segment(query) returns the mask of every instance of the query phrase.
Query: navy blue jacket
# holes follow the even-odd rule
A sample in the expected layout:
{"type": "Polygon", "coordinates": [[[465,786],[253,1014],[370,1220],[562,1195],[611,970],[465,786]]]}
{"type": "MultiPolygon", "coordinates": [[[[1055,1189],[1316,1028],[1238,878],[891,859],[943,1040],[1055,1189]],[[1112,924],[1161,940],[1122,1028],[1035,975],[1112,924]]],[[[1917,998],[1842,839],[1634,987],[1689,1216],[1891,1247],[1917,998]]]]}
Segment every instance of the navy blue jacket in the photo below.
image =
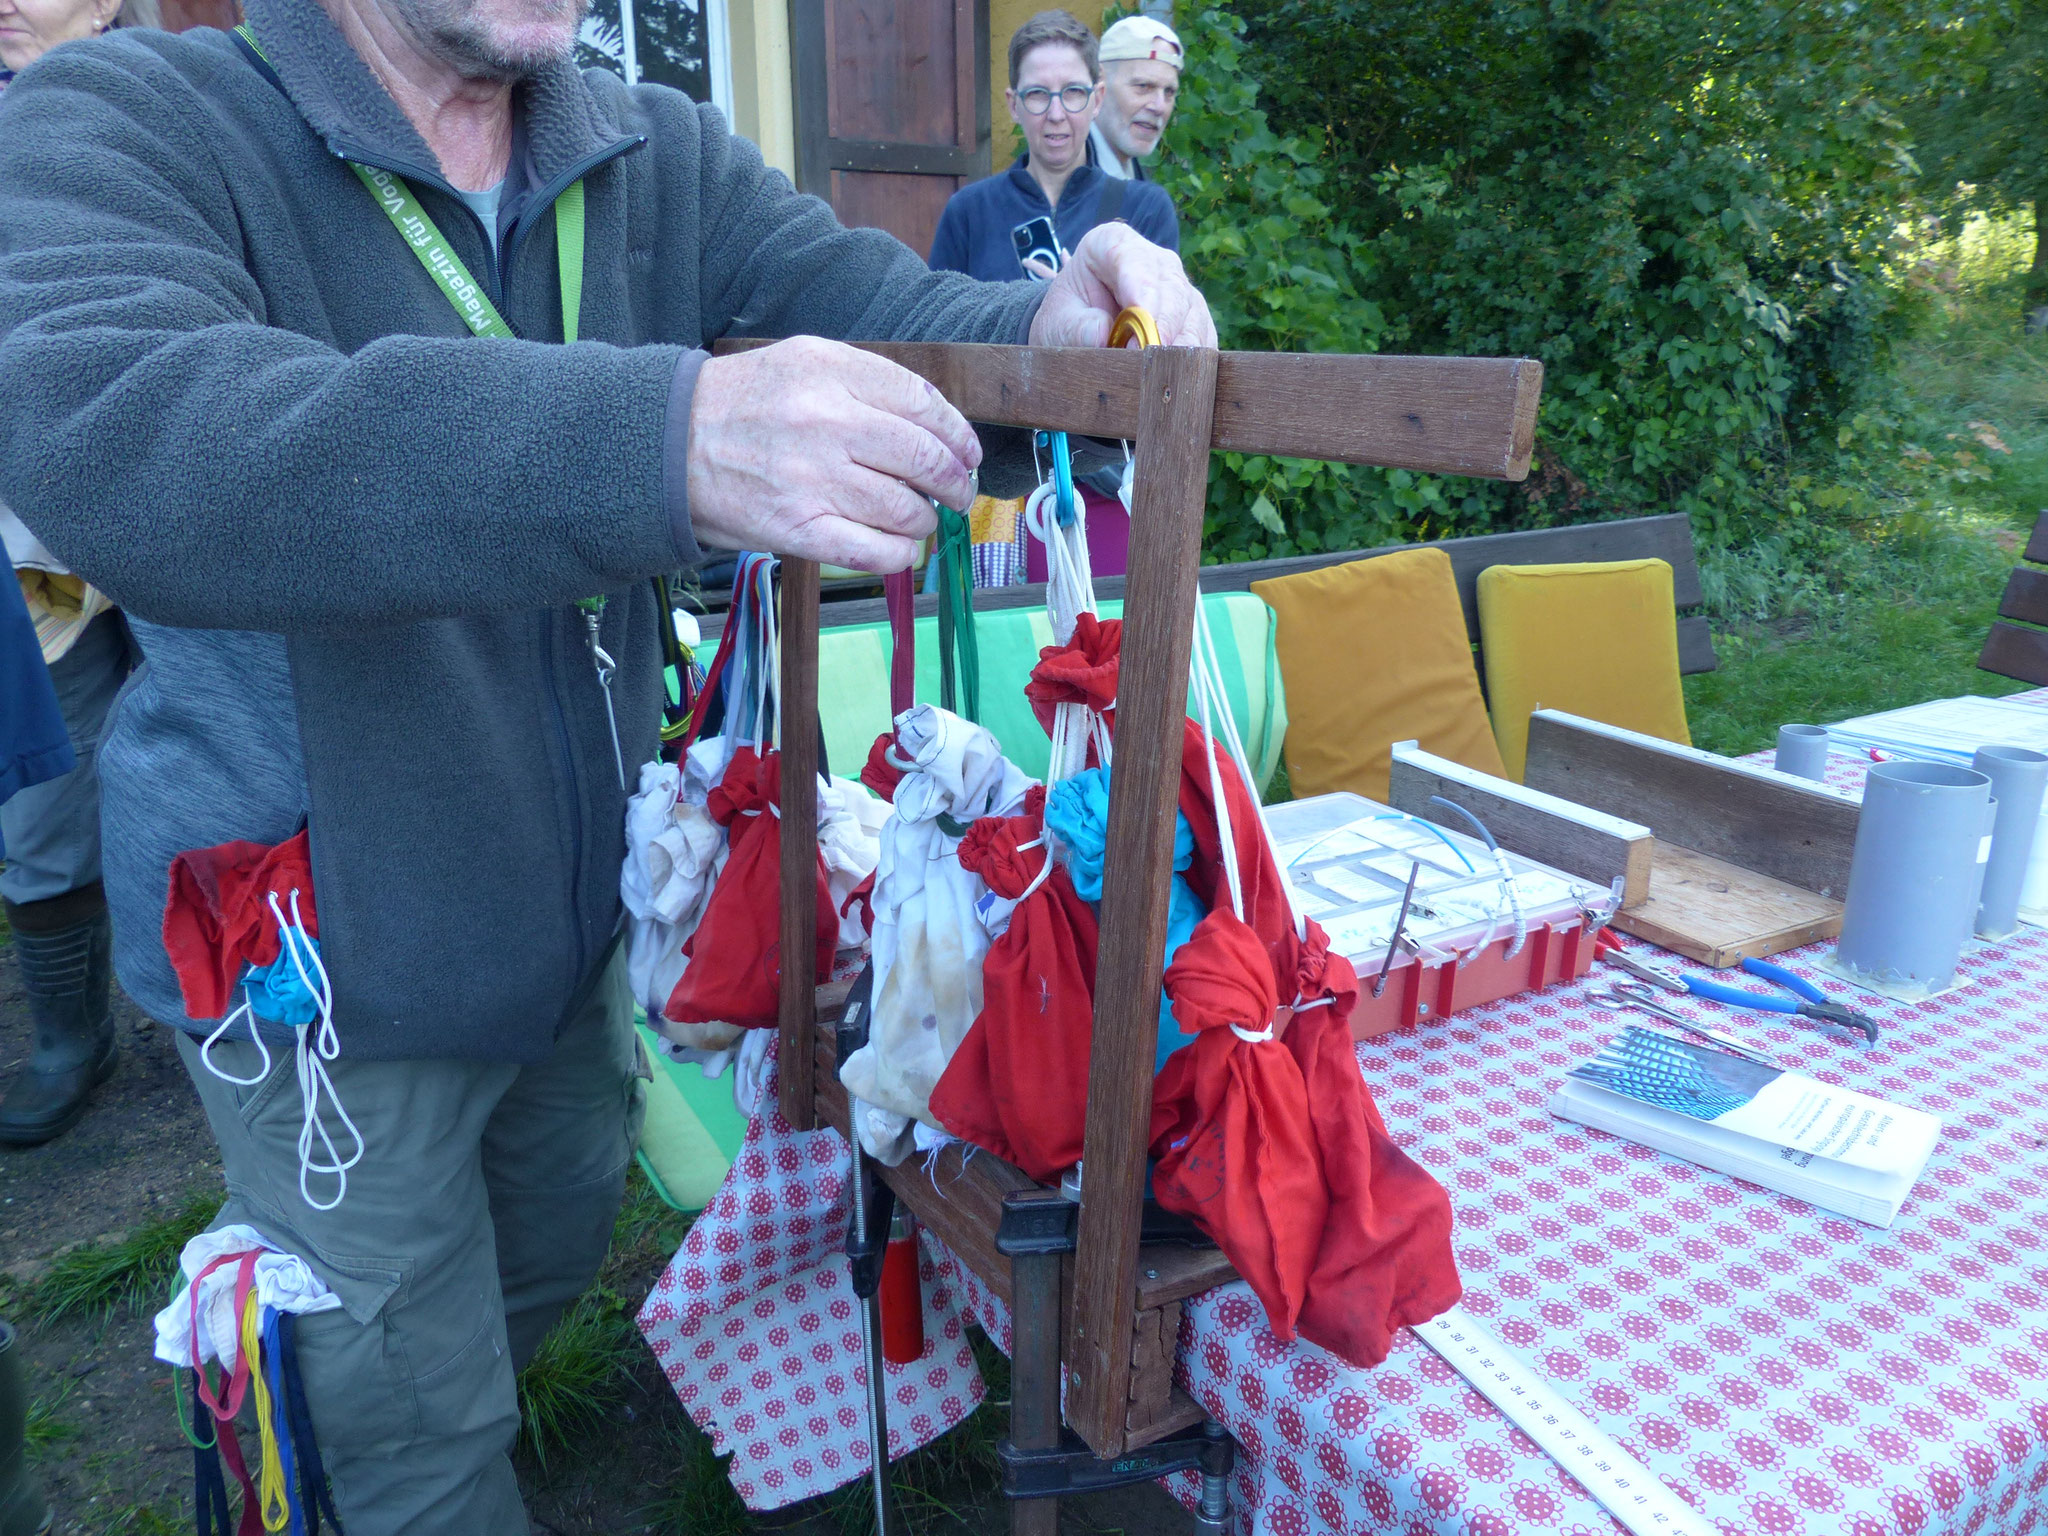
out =
{"type": "Polygon", "coordinates": [[[22,789],[68,771],[75,766],[75,757],[36,633],[11,568],[0,563],[0,803],[22,789]]]}
{"type": "MultiPolygon", "coordinates": [[[[1026,275],[1011,235],[1017,225],[1051,213],[1062,248],[1071,252],[1098,222],[1104,186],[1114,184],[1091,160],[1076,169],[1064,187],[1055,211],[1027,169],[1027,153],[1005,171],[962,187],[946,204],[935,235],[929,263],[932,269],[962,272],[984,280],[1007,281],[1026,275]]],[[[1170,198],[1155,182],[1123,182],[1123,198],[1115,216],[1158,245],[1178,251],[1178,219],[1170,198]]]]}

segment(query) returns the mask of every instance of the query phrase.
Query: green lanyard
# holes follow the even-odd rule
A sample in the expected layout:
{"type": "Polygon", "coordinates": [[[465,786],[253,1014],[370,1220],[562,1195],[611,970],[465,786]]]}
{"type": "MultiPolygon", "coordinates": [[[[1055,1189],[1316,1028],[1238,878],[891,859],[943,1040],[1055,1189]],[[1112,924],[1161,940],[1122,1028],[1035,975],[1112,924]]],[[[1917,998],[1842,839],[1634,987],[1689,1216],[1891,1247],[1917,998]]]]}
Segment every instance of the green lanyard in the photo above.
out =
{"type": "MultiPolygon", "coordinates": [[[[516,339],[514,333],[401,177],[351,161],[351,166],[473,335],[498,339],[516,339]]],[[[554,203],[564,341],[572,344],[578,340],[584,271],[585,193],[580,179],[563,191],[554,203]]],[[[260,56],[264,56],[252,30],[245,23],[234,29],[260,56]]]]}

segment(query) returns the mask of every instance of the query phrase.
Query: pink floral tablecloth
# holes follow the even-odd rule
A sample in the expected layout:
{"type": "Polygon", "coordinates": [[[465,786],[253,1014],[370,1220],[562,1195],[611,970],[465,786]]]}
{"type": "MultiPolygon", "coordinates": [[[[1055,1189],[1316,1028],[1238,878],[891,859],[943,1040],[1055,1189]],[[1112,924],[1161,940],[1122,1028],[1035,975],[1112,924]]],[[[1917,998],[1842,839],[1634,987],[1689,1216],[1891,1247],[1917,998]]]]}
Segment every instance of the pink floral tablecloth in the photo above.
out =
{"type": "MultiPolygon", "coordinates": [[[[1958,990],[1919,1006],[1856,996],[1886,1027],[1878,1044],[1686,1001],[1675,1006],[1741,1031],[1807,1073],[1936,1112],[1945,1130],[1926,1172],[1892,1229],[1878,1230],[1548,1115],[1553,1088],[1622,1023],[1586,1000],[1587,983],[1507,1001],[1360,1045],[1357,1056],[1391,1130],[1450,1190],[1467,1309],[1728,1536],[2018,1536],[2048,1532],[2048,930],[2026,928],[2013,941],[1973,951],[1958,990]]],[[[1180,1379],[1241,1444],[1233,1512],[1240,1531],[1265,1536],[1540,1536],[1616,1529],[1596,1504],[1411,1334],[1377,1371],[1352,1370],[1312,1344],[1276,1342],[1242,1283],[1191,1301],[1181,1334],[1180,1379]]],[[[797,1134],[774,1112],[772,1088],[727,1182],[647,1301],[639,1321],[686,1408],[732,1458],[732,1481],[750,1507],[773,1508],[853,1479],[868,1466],[858,1324],[841,1257],[846,1148],[835,1132],[797,1134]]],[[[982,1392],[961,1328],[971,1315],[1008,1347],[1002,1308],[929,1238],[925,1258],[928,1352],[916,1366],[892,1369],[891,1454],[931,1439],[969,1414],[982,1392]]],[[[1817,969],[1825,944],[1780,958],[1839,995],[1845,987],[1817,969]]]]}

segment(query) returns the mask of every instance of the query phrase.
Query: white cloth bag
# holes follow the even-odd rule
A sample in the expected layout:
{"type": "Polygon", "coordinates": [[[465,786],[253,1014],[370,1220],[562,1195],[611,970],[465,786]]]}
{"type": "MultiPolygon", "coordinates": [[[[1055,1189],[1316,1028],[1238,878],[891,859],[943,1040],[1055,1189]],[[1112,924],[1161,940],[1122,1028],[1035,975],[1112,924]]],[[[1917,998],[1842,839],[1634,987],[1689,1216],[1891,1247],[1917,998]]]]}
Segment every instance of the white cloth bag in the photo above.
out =
{"type": "Polygon", "coordinates": [[[982,1008],[982,967],[991,938],[974,910],[986,884],[962,867],[956,855],[959,837],[940,824],[943,817],[958,829],[983,816],[1015,814],[1034,781],[1006,759],[989,731],[934,706],[920,705],[896,717],[898,759],[911,763],[896,789],[892,817],[883,829],[874,893],[873,994],[869,1042],[841,1065],[841,1080],[855,1100],[853,1120],[864,1150],[888,1166],[899,1164],[913,1152],[912,1125],[919,1120],[938,1130],[928,1108],[932,1089],[982,1008]]]}

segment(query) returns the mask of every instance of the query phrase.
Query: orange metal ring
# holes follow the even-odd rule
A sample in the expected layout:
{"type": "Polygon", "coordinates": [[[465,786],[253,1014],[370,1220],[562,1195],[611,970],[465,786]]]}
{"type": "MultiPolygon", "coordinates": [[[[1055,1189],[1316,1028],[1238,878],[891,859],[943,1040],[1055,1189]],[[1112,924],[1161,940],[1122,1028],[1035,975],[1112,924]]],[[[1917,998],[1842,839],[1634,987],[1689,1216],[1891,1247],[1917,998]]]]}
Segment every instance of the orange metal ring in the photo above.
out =
{"type": "Polygon", "coordinates": [[[1121,348],[1134,339],[1141,348],[1162,345],[1161,337],[1155,321],[1148,311],[1133,305],[1121,311],[1113,322],[1108,344],[1112,348],[1121,348]]]}

